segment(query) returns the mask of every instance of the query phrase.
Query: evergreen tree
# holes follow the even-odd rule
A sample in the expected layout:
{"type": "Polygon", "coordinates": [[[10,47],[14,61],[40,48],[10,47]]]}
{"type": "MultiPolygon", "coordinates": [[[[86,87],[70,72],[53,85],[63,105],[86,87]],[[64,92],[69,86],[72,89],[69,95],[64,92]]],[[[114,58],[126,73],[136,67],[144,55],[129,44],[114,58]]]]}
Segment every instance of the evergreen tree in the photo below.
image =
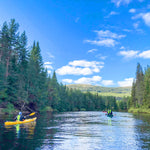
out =
{"type": "Polygon", "coordinates": [[[138,62],[137,66],[136,77],[136,84],[135,89],[136,87],[136,94],[135,92],[137,100],[138,104],[138,105],[142,105],[142,102],[144,98],[144,76],[142,68],[140,64],[138,62]]]}
{"type": "Polygon", "coordinates": [[[144,94],[144,99],[143,102],[144,100],[143,104],[146,108],[150,108],[150,67],[148,66],[145,72],[144,83],[145,87],[144,94]]]}
{"type": "MultiPolygon", "coordinates": [[[[28,72],[28,100],[33,103],[38,105],[39,108],[41,104],[41,103],[45,103],[43,101],[43,97],[41,93],[42,93],[43,90],[47,90],[46,87],[47,78],[47,74],[43,67],[42,57],[40,51],[39,43],[38,41],[35,45],[35,41],[34,41],[32,49],[30,53],[29,61],[28,72]]],[[[46,97],[45,95],[44,97],[46,97]]]]}
{"type": "Polygon", "coordinates": [[[130,107],[136,107],[137,102],[136,93],[136,81],[134,79],[132,86],[131,95],[131,99],[130,104],[129,102],[130,107]]]}
{"type": "Polygon", "coordinates": [[[28,75],[27,77],[28,61],[29,53],[27,49],[27,38],[25,32],[25,30],[21,35],[18,40],[18,48],[17,46],[18,52],[18,100],[22,100],[27,101],[28,96],[27,89],[27,79],[28,75]]]}

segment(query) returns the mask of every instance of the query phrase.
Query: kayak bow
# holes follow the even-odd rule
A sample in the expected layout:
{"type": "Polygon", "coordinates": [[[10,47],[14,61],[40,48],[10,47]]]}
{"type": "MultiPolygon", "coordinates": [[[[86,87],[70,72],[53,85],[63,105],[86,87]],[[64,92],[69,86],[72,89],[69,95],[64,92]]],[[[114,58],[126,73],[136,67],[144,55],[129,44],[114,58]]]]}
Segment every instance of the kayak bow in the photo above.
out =
{"type": "Polygon", "coordinates": [[[8,121],[3,124],[7,125],[13,125],[26,123],[34,121],[38,118],[37,117],[30,119],[26,119],[23,121],[8,121]]]}

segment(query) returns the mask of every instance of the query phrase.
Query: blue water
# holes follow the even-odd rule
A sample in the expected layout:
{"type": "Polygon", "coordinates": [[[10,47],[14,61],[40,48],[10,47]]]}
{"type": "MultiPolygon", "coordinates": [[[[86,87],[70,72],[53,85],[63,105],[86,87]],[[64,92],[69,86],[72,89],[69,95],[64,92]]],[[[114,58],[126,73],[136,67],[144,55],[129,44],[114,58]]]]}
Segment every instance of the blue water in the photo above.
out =
{"type": "Polygon", "coordinates": [[[107,117],[104,112],[68,112],[64,113],[60,113],[56,114],[48,113],[41,114],[37,116],[38,118],[36,122],[14,126],[5,127],[3,123],[5,119],[9,120],[13,117],[7,116],[0,116],[0,149],[5,150],[11,149],[12,150],[20,149],[35,150],[48,150],[46,149],[55,150],[133,150],[150,149],[150,115],[146,115],[114,112],[114,117],[112,118],[107,117]]]}

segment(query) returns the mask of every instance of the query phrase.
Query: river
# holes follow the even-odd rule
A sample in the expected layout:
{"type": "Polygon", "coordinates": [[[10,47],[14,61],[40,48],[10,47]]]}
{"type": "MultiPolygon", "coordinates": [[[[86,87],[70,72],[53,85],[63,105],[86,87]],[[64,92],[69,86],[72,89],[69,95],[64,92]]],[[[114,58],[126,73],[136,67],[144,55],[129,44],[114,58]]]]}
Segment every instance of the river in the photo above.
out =
{"type": "Polygon", "coordinates": [[[9,126],[4,126],[4,120],[12,120],[13,116],[4,116],[0,115],[0,150],[62,150],[137,150],[150,149],[150,115],[142,114],[135,114],[118,112],[114,112],[114,117],[112,118],[107,117],[104,112],[92,111],[88,112],[71,112],[59,113],[55,114],[49,113],[37,114],[37,121],[29,123],[17,125],[9,126]]]}

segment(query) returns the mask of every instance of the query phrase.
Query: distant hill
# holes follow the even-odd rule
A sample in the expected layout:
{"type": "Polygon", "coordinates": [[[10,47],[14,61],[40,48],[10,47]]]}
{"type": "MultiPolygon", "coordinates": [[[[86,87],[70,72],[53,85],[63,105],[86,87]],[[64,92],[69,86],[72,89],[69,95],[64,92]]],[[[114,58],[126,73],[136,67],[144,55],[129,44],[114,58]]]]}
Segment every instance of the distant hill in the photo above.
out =
{"type": "Polygon", "coordinates": [[[83,92],[87,92],[88,91],[93,93],[97,93],[104,96],[112,96],[119,97],[130,96],[131,94],[131,87],[107,87],[97,86],[85,84],[70,84],[72,85],[67,85],[68,88],[77,89],[78,89],[83,92]]]}

